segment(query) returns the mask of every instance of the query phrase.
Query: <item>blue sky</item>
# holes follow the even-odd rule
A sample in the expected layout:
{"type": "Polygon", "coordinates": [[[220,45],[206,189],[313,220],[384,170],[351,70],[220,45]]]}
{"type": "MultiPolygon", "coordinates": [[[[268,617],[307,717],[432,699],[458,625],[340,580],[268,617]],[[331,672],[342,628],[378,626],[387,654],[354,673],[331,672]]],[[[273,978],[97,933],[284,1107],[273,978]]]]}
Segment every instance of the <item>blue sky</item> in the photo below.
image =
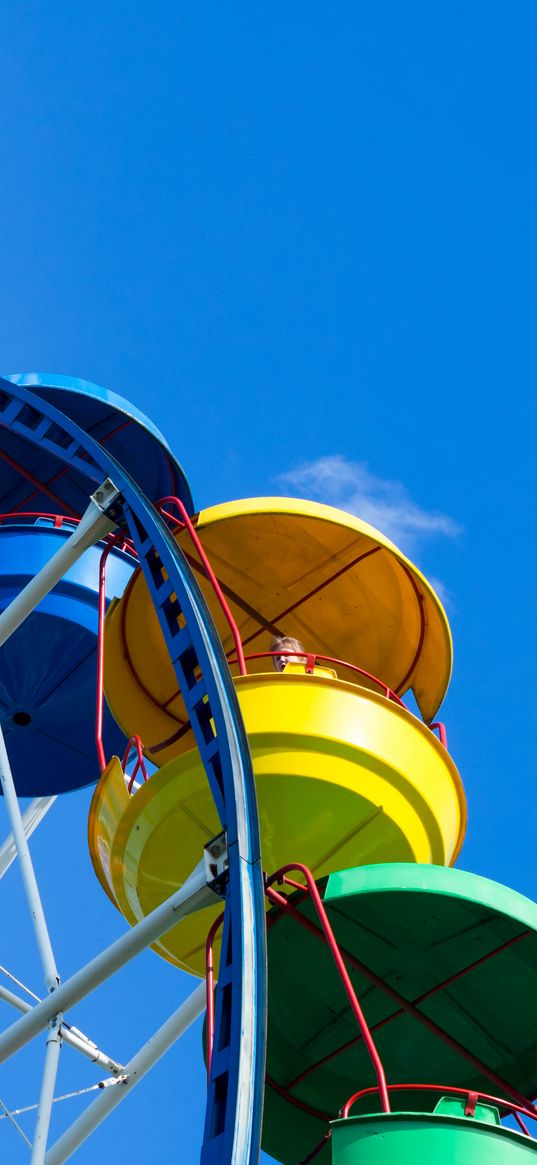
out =
{"type": "MultiPolygon", "coordinates": [[[[4,371],[56,371],[96,381],[130,398],[160,426],[187,470],[197,505],[257,494],[297,491],[350,507],[385,528],[438,583],[447,603],[455,641],[455,673],[443,710],[451,749],[466,786],[471,820],[460,864],[535,896],[534,847],[535,632],[533,523],[537,310],[535,5],[394,3],[259,5],[111,4],[27,1],[0,7],[3,96],[0,129],[3,176],[0,221],[0,362],[4,371]]],[[[203,1071],[196,1028],[77,1156],[82,1165],[119,1152],[132,1161],[196,1162],[201,1128],[203,1071]]],[[[34,851],[62,973],[66,976],[121,931],[121,923],[92,876],[85,839],[88,792],[58,803],[35,839],[34,851]]],[[[148,953],[73,1017],[119,1059],[130,1055],[190,989],[190,981],[148,953]]],[[[1,960],[39,991],[41,982],[14,869],[3,884],[11,930],[1,960]]],[[[12,1106],[37,1100],[34,1052],[0,1075],[0,1095],[12,1106]]],[[[66,1090],[94,1083],[96,1074],[66,1048],[61,1078],[66,1090]]],[[[26,1157],[14,1131],[0,1121],[0,1140],[14,1165],[26,1157]]],[[[57,1106],[54,1132],[78,1109],[74,1100],[57,1106]]]]}

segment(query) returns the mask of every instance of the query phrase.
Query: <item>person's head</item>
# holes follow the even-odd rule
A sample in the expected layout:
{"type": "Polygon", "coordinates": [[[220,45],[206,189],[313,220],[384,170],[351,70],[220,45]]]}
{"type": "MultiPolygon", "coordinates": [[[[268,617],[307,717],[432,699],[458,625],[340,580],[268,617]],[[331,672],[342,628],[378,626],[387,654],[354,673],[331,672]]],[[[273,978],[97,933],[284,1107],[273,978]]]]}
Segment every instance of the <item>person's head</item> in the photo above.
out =
{"type": "Polygon", "coordinates": [[[276,653],[280,651],[285,652],[296,652],[292,655],[282,654],[273,654],[273,663],[274,669],[278,672],[283,672],[288,663],[304,663],[306,654],[303,644],[298,639],[287,636],[277,636],[271,641],[270,651],[276,653]]]}

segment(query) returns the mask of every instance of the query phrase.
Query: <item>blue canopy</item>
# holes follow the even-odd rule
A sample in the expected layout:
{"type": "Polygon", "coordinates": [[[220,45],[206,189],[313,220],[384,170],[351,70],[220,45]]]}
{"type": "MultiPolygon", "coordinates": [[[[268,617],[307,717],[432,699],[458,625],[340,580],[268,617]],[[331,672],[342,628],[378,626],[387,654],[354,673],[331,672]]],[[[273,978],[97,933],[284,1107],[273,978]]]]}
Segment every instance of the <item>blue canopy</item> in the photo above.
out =
{"type": "MultiPolygon", "coordinates": [[[[110,453],[137,482],[144,494],[153,502],[164,496],[179,496],[189,511],[193,513],[193,502],[185,475],[160,432],[145,415],[116,393],[84,380],[55,374],[23,373],[7,377],[12,383],[27,386],[32,392],[53,404],[107,449],[110,453]]],[[[6,428],[2,434],[0,454],[0,512],[5,513],[15,510],[62,513],[80,516],[87,507],[88,483],[76,471],[59,468],[57,460],[45,449],[31,445],[6,428]]]]}
{"type": "MultiPolygon", "coordinates": [[[[96,656],[98,613],[98,575],[102,544],[91,546],[2,647],[0,653],[0,721],[5,736],[17,793],[21,796],[39,796],[60,793],[96,782],[100,774],[95,745],[95,703],[97,660],[96,656]]],[[[34,525],[17,518],[0,526],[0,609],[4,609],[76,528],[70,521],[58,529],[39,518],[34,525]]],[[[114,549],[106,562],[106,601],[121,595],[136,565],[134,557],[114,549]]],[[[105,705],[103,725],[103,739],[106,756],[123,753],[127,741],[105,705]]]]}

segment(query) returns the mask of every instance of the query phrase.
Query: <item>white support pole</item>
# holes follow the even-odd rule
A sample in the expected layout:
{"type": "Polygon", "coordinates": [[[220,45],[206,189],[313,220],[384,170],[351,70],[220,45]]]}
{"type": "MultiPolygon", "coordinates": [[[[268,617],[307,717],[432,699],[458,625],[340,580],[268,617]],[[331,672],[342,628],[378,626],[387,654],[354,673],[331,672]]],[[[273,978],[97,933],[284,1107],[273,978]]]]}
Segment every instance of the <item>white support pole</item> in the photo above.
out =
{"type": "Polygon", "coordinates": [[[44,972],[45,983],[49,991],[53,993],[59,982],[59,978],[40,895],[23,824],[22,817],[1,726],[0,727],[0,781],[17,851],[22,879],[44,972]]]}
{"type": "MultiPolygon", "coordinates": [[[[107,1055],[83,1032],[64,1021],[62,1027],[62,1042],[78,1051],[93,1063],[117,1076],[124,1073],[124,1066],[107,1055]]],[[[0,999],[9,1004],[19,1011],[25,1014],[33,1010],[33,1005],[28,1002],[6,988],[0,985],[0,999]]]]}
{"type": "Polygon", "coordinates": [[[62,1041],[81,1053],[92,1062],[109,1071],[115,1076],[123,1075],[124,1066],[106,1054],[84,1033],[64,1021],[62,1028],[62,1041]]]}
{"type": "Polygon", "coordinates": [[[0,1106],[3,1110],[3,1114],[0,1119],[9,1119],[13,1126],[30,1149],[32,1149],[32,1144],[24,1132],[12,1113],[4,1102],[0,1097],[0,1106]]]}
{"type": "Polygon", "coordinates": [[[49,996],[35,1006],[28,1014],[23,1016],[0,1035],[0,1063],[4,1062],[44,1029],[58,1011],[64,1012],[82,999],[143,950],[172,928],[184,917],[193,912],[215,904],[217,897],[207,884],[205,867],[203,859],[179,890],[60,986],[49,996]]]}
{"type": "Polygon", "coordinates": [[[3,986],[0,985],[0,999],[9,1004],[22,1013],[27,1013],[33,1009],[33,1005],[3,986]]]}
{"type": "Polygon", "coordinates": [[[102,507],[109,505],[118,495],[118,490],[108,478],[91,497],[90,504],[75,531],[18,595],[0,615],[0,647],[6,641],[88,548],[101,540],[115,528],[115,523],[106,517],[102,507]]]}
{"type": "MultiPolygon", "coordinates": [[[[33,800],[22,816],[22,822],[25,835],[28,839],[43,819],[56,800],[56,795],[51,796],[38,797],[33,800]]],[[[0,880],[16,858],[17,850],[13,834],[11,832],[0,847],[0,880]]]]}
{"type": "Polygon", "coordinates": [[[57,1015],[50,1024],[46,1047],[42,1085],[36,1120],[34,1139],[30,1165],[44,1165],[51,1114],[61,1046],[61,1016],[57,1015]]]}
{"type": "Polygon", "coordinates": [[[62,1165],[94,1131],[110,1113],[123,1101],[146,1074],[160,1059],[203,1011],[206,1005],[205,983],[200,983],[188,998],[134,1056],[125,1067],[125,1080],[109,1083],[114,1086],[105,1087],[85,1111],[49,1150],[45,1158],[45,1165],[62,1165]]]}

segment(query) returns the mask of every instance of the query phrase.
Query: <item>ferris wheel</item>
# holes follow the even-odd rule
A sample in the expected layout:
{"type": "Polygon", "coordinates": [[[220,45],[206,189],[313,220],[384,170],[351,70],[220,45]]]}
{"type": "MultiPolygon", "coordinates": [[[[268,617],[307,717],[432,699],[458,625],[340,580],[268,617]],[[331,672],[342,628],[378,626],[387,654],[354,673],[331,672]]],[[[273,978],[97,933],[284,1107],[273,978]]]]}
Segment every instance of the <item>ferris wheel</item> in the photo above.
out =
{"type": "Polygon", "coordinates": [[[42,996],[29,1001],[12,968],[0,966],[0,999],[22,1014],[0,1032],[1,1064],[41,1040],[43,1063],[34,1130],[29,1138],[12,1107],[2,1114],[26,1144],[30,1165],[63,1165],[204,1010],[207,1099],[201,1156],[203,1165],[255,1165],[262,1147],[285,1165],[411,1164],[420,1154],[434,1160],[505,1162],[537,1152],[527,1123],[537,1116],[537,1025],[531,1013],[537,974],[537,906],[512,891],[454,867],[467,828],[465,790],[436,716],[450,680],[452,648],[447,616],[426,577],[380,532],[350,514],[296,498],[245,499],[196,512],[184,473],[153,424],[114,393],[69,378],[29,375],[0,380],[0,547],[0,777],[10,832],[0,850],[0,878],[16,857],[44,978],[42,996]],[[59,795],[94,784],[87,831],[96,894],[103,891],[128,924],[124,934],[62,981],[31,855],[30,838],[59,795]],[[122,1064],[75,1027],[76,1006],[147,948],[201,981],[152,1038],[122,1064]],[[52,1144],[50,1125],[63,1043],[97,1064],[99,1093],[52,1144]]]}

